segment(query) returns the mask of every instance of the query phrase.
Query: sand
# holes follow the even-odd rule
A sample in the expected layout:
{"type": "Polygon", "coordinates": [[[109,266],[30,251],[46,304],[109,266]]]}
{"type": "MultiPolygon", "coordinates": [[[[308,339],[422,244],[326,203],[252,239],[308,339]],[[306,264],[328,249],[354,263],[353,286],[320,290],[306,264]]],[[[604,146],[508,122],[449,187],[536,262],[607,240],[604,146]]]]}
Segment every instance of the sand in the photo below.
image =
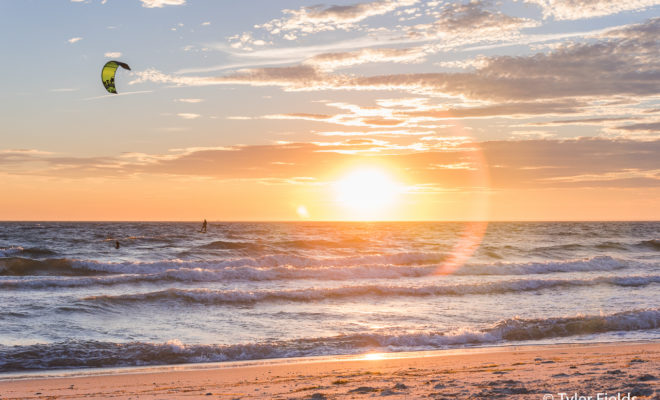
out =
{"type": "Polygon", "coordinates": [[[530,346],[394,354],[347,358],[290,360],[144,369],[126,369],[107,371],[95,371],[85,376],[78,375],[43,378],[18,379],[0,375],[0,399],[230,399],[352,399],[375,398],[398,399],[452,399],[456,398],[574,400],[597,400],[660,399],[660,343],[530,346]]]}

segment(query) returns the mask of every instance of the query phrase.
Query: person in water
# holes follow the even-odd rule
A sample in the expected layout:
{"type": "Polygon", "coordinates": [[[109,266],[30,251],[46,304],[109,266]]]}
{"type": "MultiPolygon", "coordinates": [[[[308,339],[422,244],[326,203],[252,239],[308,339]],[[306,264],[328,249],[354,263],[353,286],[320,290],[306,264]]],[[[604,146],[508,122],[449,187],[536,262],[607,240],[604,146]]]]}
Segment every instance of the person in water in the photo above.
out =
{"type": "Polygon", "coordinates": [[[115,243],[115,248],[118,249],[120,248],[120,244],[117,240],[115,243]]]}
{"type": "Polygon", "coordinates": [[[200,231],[200,232],[205,233],[207,232],[207,223],[206,219],[204,219],[201,230],[200,231]]]}

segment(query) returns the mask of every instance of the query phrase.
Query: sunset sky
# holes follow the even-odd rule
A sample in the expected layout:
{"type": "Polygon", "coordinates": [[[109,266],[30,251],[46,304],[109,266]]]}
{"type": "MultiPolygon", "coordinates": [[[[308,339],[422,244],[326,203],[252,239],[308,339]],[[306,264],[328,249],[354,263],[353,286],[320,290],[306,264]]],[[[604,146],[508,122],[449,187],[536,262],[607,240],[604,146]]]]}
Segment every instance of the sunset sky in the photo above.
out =
{"type": "Polygon", "coordinates": [[[660,220],[660,0],[626,0],[423,1],[419,0],[342,1],[320,4],[298,1],[91,0],[1,0],[0,9],[1,54],[0,129],[0,220],[336,220],[357,219],[414,220],[660,220]],[[117,71],[117,95],[107,94],[100,80],[101,66],[112,59],[128,63],[133,71],[117,71]]]}

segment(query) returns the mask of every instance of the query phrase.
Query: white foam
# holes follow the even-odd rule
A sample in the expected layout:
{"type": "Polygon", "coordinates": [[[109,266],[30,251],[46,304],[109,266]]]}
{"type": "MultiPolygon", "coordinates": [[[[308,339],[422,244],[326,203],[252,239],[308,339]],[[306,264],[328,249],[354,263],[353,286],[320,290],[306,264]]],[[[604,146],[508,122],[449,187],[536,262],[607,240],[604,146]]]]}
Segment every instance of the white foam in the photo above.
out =
{"type": "Polygon", "coordinates": [[[4,248],[0,248],[0,257],[10,257],[23,252],[25,248],[18,246],[11,246],[4,248]]]}
{"type": "MultiPolygon", "coordinates": [[[[180,269],[189,270],[225,270],[242,267],[252,267],[252,270],[244,268],[246,275],[280,267],[285,269],[275,270],[274,276],[287,269],[320,268],[332,268],[333,274],[340,276],[347,273],[351,275],[359,268],[366,270],[373,269],[387,276],[387,269],[402,271],[406,274],[415,274],[416,269],[395,268],[407,266],[415,268],[425,267],[424,272],[432,273],[440,270],[442,263],[438,254],[432,253],[398,253],[389,255],[335,258],[318,258],[294,256],[276,255],[254,258],[245,258],[211,261],[192,261],[176,260],[144,262],[101,263],[96,261],[72,260],[72,267],[83,270],[110,273],[131,273],[150,274],[180,269]],[[352,269],[341,269],[347,267],[352,269]]],[[[541,262],[513,263],[494,263],[468,264],[456,270],[453,274],[464,275],[518,275],[584,271],[609,271],[624,268],[633,263],[607,256],[598,256],[584,259],[541,262]]],[[[396,271],[391,276],[396,277],[396,271]]]]}
{"type": "Polygon", "coordinates": [[[389,351],[428,350],[469,345],[500,344],[616,332],[625,332],[656,329],[660,328],[660,309],[633,310],[606,315],[571,316],[539,319],[512,318],[500,321],[488,327],[441,332],[402,332],[360,333],[323,337],[316,337],[259,343],[220,345],[185,344],[178,340],[172,340],[165,343],[147,343],[141,342],[119,343],[91,341],[68,341],[59,343],[16,346],[0,346],[0,372],[33,369],[44,369],[82,367],[108,367],[228,361],[290,357],[363,353],[370,351],[389,351]]]}

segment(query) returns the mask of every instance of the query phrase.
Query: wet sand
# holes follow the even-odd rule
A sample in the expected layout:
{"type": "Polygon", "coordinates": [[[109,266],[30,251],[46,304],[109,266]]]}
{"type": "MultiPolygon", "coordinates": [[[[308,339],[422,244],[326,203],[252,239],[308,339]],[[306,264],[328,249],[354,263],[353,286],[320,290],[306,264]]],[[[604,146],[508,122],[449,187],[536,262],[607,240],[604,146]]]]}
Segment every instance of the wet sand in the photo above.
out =
{"type": "Polygon", "coordinates": [[[370,355],[358,358],[285,360],[198,366],[114,370],[110,371],[78,372],[71,376],[43,378],[21,378],[0,376],[0,399],[195,399],[356,399],[380,397],[391,399],[452,399],[456,398],[574,400],[576,395],[593,400],[616,400],[649,399],[660,399],[660,343],[610,343],[612,344],[528,346],[396,354],[370,355]]]}

